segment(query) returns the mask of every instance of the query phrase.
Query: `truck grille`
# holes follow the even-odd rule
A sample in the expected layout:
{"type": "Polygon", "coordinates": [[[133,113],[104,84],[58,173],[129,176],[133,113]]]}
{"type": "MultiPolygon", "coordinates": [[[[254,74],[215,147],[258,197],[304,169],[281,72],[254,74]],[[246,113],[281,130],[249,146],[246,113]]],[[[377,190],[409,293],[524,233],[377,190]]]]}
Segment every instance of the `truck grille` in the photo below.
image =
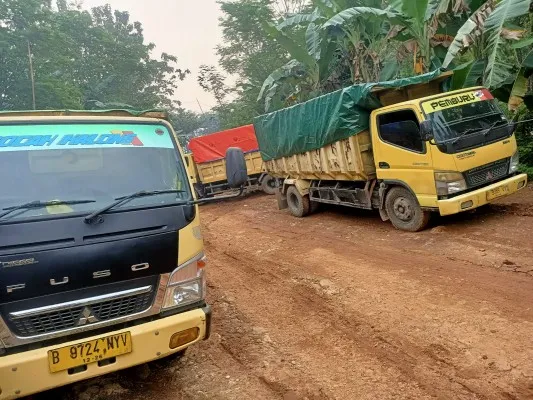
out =
{"type": "Polygon", "coordinates": [[[10,320],[15,335],[23,337],[32,336],[50,333],[90,324],[96,322],[111,320],[142,312],[149,308],[152,303],[154,292],[151,290],[146,292],[88,304],[80,304],[67,308],[61,307],[61,310],[43,312],[21,317],[10,315],[10,320]]]}
{"type": "Polygon", "coordinates": [[[475,168],[465,172],[465,176],[466,182],[469,188],[474,187],[481,186],[488,183],[499,180],[504,177],[508,174],[509,166],[509,159],[504,159],[498,161],[475,168]]]}

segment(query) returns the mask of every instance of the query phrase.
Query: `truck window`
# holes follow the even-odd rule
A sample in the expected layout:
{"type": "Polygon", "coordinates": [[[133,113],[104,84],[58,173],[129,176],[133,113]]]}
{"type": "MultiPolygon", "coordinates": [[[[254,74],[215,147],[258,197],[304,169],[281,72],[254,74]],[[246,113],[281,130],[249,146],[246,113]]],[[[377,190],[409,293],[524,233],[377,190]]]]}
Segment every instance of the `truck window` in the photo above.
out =
{"type": "MultiPolygon", "coordinates": [[[[187,177],[167,128],[159,124],[136,124],[124,123],[102,124],[76,124],[58,123],[46,124],[4,125],[0,137],[0,153],[2,162],[11,167],[0,169],[0,181],[8,189],[0,193],[0,212],[27,202],[62,200],[88,200],[88,202],[61,208],[63,213],[89,213],[110,203],[119,198],[141,190],[184,190],[182,193],[137,198],[118,208],[125,210],[136,207],[158,207],[175,203],[189,198],[187,177]]],[[[53,217],[58,208],[28,208],[8,216],[10,220],[21,220],[34,217],[53,217]]]]}
{"type": "Polygon", "coordinates": [[[378,116],[378,130],[380,138],[386,143],[412,151],[419,152],[424,152],[424,144],[420,136],[419,129],[419,122],[415,114],[412,110],[404,110],[383,114],[378,116]]]}

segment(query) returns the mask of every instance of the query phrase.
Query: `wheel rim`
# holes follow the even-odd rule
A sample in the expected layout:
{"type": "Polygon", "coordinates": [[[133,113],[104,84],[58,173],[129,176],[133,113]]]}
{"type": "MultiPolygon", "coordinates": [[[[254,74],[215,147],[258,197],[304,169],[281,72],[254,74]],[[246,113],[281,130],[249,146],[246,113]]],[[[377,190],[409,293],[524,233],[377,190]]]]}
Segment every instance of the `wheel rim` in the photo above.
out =
{"type": "Polygon", "coordinates": [[[268,179],[266,183],[269,188],[275,188],[275,179],[268,179]]]}
{"type": "Polygon", "coordinates": [[[414,215],[414,211],[409,200],[404,197],[399,197],[394,200],[393,207],[395,216],[399,219],[403,221],[410,221],[414,215]]]}

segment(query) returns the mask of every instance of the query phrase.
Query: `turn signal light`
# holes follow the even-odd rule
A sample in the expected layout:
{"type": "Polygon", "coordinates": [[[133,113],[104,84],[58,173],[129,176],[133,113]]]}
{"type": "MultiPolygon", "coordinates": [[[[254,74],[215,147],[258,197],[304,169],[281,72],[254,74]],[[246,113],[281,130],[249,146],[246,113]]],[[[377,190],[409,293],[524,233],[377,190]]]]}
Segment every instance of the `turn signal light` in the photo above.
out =
{"type": "Polygon", "coordinates": [[[190,328],[186,330],[173,334],[170,339],[169,346],[172,349],[182,346],[193,341],[197,339],[199,335],[199,327],[193,327],[195,328],[190,328]]]}
{"type": "Polygon", "coordinates": [[[197,268],[200,269],[204,268],[207,264],[206,260],[207,261],[206,257],[203,257],[197,261],[197,268]]]}

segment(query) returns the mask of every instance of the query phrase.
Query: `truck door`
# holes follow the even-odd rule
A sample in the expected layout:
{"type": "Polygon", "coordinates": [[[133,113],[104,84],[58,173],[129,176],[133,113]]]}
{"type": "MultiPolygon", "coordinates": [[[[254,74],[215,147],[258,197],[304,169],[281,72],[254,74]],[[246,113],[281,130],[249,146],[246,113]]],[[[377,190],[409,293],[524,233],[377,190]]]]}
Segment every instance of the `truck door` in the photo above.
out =
{"type": "Polygon", "coordinates": [[[377,172],[377,178],[386,181],[401,183],[408,186],[416,195],[421,206],[436,207],[436,192],[431,153],[426,142],[422,141],[419,131],[419,119],[414,108],[407,107],[399,110],[376,112],[372,118],[374,154],[377,172]]]}

